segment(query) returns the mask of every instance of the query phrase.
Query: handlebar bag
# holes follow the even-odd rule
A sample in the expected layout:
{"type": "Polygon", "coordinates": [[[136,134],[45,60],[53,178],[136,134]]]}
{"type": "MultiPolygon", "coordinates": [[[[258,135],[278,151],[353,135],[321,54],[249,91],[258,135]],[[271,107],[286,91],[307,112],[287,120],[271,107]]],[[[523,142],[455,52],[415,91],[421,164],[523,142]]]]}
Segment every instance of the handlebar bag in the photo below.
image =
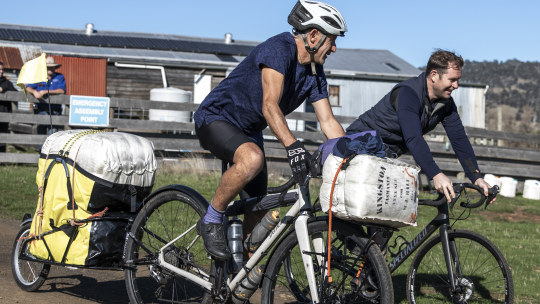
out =
{"type": "Polygon", "coordinates": [[[142,201],[152,190],[157,164],[154,154],[153,144],[149,140],[135,135],[118,132],[104,132],[93,130],[68,130],[52,134],[46,140],[41,149],[36,180],[40,192],[40,196],[30,231],[38,240],[31,242],[30,253],[37,257],[68,265],[97,266],[110,266],[121,261],[122,251],[129,219],[134,217],[142,201]]]}
{"type": "Polygon", "coordinates": [[[336,173],[344,159],[331,153],[327,158],[323,166],[323,180],[320,190],[320,199],[322,210],[328,213],[330,202],[330,194],[334,183],[334,189],[332,197],[332,213],[339,218],[373,224],[389,226],[397,228],[404,226],[416,226],[416,222],[418,199],[418,175],[420,168],[394,159],[385,158],[364,154],[355,156],[350,160],[346,169],[340,169],[336,179],[336,173]]]}

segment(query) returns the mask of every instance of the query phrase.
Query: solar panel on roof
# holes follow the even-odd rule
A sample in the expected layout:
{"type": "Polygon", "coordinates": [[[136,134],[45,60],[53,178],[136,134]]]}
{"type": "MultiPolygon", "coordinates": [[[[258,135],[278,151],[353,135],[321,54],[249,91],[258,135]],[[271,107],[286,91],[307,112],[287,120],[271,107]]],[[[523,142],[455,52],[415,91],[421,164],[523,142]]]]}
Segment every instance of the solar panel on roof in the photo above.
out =
{"type": "Polygon", "coordinates": [[[251,51],[253,47],[248,45],[227,45],[222,43],[218,43],[203,41],[197,41],[178,39],[155,38],[149,37],[139,37],[99,35],[99,33],[89,36],[83,33],[74,33],[45,31],[25,29],[13,29],[9,28],[0,30],[0,39],[52,43],[109,47],[150,49],[157,50],[168,50],[188,52],[194,52],[216,54],[245,56],[251,51]]]}

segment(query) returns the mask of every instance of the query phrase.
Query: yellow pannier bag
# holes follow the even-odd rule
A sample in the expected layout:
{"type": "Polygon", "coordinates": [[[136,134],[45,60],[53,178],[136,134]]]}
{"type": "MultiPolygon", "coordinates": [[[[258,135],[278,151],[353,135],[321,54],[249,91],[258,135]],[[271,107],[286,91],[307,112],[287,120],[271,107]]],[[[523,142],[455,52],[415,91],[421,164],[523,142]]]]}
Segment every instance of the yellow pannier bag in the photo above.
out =
{"type": "Polygon", "coordinates": [[[152,142],[138,136],[119,132],[104,132],[92,130],[69,130],[56,133],[48,137],[42,147],[36,176],[36,180],[40,193],[35,215],[32,223],[31,232],[36,238],[31,244],[30,253],[38,258],[67,265],[92,266],[106,267],[118,265],[121,260],[124,242],[130,219],[134,218],[139,204],[151,191],[157,164],[154,155],[152,142]]]}

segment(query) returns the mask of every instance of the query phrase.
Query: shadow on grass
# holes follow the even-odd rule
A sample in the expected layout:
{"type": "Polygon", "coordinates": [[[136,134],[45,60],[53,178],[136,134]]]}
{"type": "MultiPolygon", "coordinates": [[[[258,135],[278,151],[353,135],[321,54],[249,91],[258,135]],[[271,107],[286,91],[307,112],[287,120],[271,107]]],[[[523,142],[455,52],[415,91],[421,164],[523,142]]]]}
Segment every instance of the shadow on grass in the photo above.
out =
{"type": "Polygon", "coordinates": [[[402,274],[398,275],[393,275],[392,278],[393,285],[394,291],[394,299],[395,303],[407,303],[406,292],[406,283],[407,275],[405,274],[402,274]]]}

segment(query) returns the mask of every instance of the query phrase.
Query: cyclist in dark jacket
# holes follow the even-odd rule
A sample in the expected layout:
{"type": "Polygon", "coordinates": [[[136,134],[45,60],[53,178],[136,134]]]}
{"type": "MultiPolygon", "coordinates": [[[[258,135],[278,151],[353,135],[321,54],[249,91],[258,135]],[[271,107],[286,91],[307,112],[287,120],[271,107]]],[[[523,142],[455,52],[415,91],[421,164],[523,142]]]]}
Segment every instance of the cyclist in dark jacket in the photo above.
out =
{"type": "Polygon", "coordinates": [[[423,135],[435,128],[438,123],[442,123],[454,150],[468,178],[474,183],[484,189],[486,195],[490,186],[483,179],[479,169],[474,152],[466,134],[455,104],[451,94],[453,90],[457,89],[463,65],[463,58],[451,52],[439,50],[431,55],[425,72],[416,77],[405,81],[398,84],[372,108],[363,114],[347,128],[347,134],[370,130],[376,130],[388,147],[387,156],[396,157],[410,151],[416,162],[433,182],[436,189],[447,197],[448,201],[455,196],[451,181],[440,169],[435,162],[423,135]]]}

